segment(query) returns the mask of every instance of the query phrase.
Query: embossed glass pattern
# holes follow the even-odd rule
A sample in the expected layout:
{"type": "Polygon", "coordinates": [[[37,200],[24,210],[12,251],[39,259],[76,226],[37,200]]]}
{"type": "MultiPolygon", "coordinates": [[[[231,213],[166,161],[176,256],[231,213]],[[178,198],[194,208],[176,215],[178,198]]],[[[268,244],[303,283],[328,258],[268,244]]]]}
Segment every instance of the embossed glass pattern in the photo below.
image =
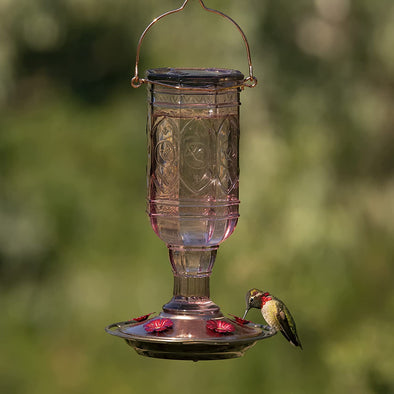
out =
{"type": "Polygon", "coordinates": [[[238,158],[239,136],[239,90],[236,86],[243,80],[243,76],[239,71],[215,69],[155,69],[148,71],[148,80],[153,81],[148,86],[148,98],[149,106],[147,131],[148,137],[148,211],[153,229],[160,238],[168,245],[174,273],[182,273],[186,275],[205,275],[210,274],[218,245],[234,231],[238,218],[238,204],[239,162],[238,158]],[[160,85],[153,82],[159,82],[167,86],[160,85]]]}
{"type": "MultiPolygon", "coordinates": [[[[162,240],[171,245],[200,246],[210,246],[217,245],[230,235],[236,224],[238,216],[238,178],[239,174],[238,159],[239,125],[239,93],[238,88],[204,92],[194,91],[192,83],[188,80],[191,90],[179,90],[153,84],[149,84],[149,109],[148,132],[149,148],[148,181],[149,185],[148,198],[148,209],[154,230],[162,240]]],[[[215,77],[217,86],[219,81],[215,77]]]]}
{"type": "Polygon", "coordinates": [[[152,226],[159,237],[168,244],[191,246],[210,246],[219,244],[233,231],[238,217],[238,137],[239,129],[236,115],[227,113],[219,118],[213,117],[205,118],[199,115],[195,118],[173,118],[159,114],[153,117],[149,188],[149,209],[152,226]]]}

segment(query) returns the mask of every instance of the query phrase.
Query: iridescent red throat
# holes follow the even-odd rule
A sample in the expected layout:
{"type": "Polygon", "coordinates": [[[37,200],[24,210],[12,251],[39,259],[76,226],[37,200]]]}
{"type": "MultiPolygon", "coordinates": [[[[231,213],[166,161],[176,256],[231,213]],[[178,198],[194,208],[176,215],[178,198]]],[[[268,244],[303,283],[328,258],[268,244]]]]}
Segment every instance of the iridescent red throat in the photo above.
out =
{"type": "Polygon", "coordinates": [[[271,295],[267,292],[266,292],[262,294],[261,299],[261,303],[262,301],[261,307],[263,307],[268,301],[272,300],[272,299],[271,295]]]}

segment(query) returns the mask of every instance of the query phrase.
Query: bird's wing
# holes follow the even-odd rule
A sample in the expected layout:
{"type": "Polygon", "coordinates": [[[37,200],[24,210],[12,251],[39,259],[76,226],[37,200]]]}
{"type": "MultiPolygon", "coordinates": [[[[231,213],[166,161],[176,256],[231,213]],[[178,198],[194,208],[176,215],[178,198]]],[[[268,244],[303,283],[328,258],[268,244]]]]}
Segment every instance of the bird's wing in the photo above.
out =
{"type": "Polygon", "coordinates": [[[294,345],[302,348],[300,340],[298,338],[296,331],[295,323],[290,313],[284,305],[283,308],[278,311],[277,315],[277,319],[279,323],[281,328],[281,332],[288,341],[294,345]]]}

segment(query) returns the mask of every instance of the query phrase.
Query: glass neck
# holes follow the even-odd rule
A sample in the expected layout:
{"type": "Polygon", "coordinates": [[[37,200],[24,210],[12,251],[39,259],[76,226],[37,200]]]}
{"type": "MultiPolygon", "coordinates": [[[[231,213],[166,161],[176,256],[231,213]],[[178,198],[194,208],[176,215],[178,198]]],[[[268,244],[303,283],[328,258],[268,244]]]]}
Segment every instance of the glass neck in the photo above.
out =
{"type": "Polygon", "coordinates": [[[174,276],[174,286],[173,293],[174,297],[189,297],[208,298],[210,297],[209,280],[209,276],[201,277],[192,277],[178,276],[174,276]]]}
{"type": "Polygon", "coordinates": [[[169,256],[173,272],[175,277],[188,278],[201,278],[205,277],[209,278],[211,274],[216,257],[218,246],[206,247],[191,247],[168,245],[169,251],[169,256]]]}
{"type": "Polygon", "coordinates": [[[185,314],[183,313],[211,316],[209,317],[221,316],[219,307],[210,300],[209,281],[216,255],[218,246],[212,247],[191,247],[175,246],[169,245],[169,254],[174,276],[174,281],[173,298],[163,308],[164,312],[172,314],[185,314]]]}

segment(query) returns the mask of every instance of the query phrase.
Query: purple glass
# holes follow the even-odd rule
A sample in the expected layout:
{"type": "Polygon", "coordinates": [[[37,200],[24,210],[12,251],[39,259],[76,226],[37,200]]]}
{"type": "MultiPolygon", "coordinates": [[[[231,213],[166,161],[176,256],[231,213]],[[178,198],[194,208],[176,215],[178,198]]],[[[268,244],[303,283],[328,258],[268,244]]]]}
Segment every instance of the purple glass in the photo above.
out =
{"type": "Polygon", "coordinates": [[[148,211],[152,227],[157,235],[167,244],[175,280],[174,298],[167,309],[196,309],[186,303],[198,304],[205,309],[210,302],[208,279],[211,273],[218,247],[234,230],[238,220],[239,160],[238,156],[239,138],[239,86],[243,81],[243,75],[239,71],[220,69],[174,69],[166,68],[149,70],[147,74],[148,83],[148,101],[149,105],[147,130],[148,138],[148,211]]]}

